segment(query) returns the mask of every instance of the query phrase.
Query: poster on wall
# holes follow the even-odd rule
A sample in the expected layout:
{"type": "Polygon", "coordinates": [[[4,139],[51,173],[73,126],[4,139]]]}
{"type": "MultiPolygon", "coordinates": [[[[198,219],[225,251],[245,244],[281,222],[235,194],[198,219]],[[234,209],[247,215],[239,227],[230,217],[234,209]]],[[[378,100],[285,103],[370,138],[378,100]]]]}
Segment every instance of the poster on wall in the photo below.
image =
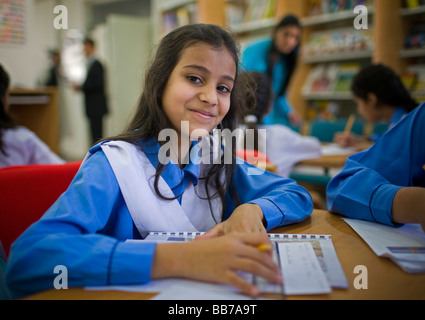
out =
{"type": "Polygon", "coordinates": [[[0,44],[6,44],[21,45],[25,44],[26,38],[26,0],[0,0],[0,44]]]}

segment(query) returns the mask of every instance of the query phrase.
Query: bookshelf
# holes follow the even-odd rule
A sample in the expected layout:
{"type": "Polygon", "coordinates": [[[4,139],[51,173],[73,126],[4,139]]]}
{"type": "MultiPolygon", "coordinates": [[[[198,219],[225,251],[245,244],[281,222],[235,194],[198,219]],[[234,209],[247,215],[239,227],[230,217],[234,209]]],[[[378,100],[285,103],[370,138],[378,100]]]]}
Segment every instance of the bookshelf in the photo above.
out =
{"type": "Polygon", "coordinates": [[[404,67],[402,71],[402,78],[404,83],[411,91],[414,98],[420,103],[425,102],[425,1],[421,0],[400,1],[402,2],[399,11],[401,18],[401,26],[404,32],[404,41],[399,52],[400,60],[404,67]]]}
{"type": "MultiPolygon", "coordinates": [[[[329,4],[338,2],[333,0],[328,0],[328,6],[322,4],[323,0],[272,0],[254,0],[257,4],[256,18],[248,19],[249,10],[253,10],[255,3],[251,0],[159,0],[158,8],[160,23],[164,12],[174,11],[182,7],[196,5],[197,15],[196,22],[205,23],[211,23],[230,28],[237,36],[241,43],[242,47],[253,38],[270,36],[271,30],[281,17],[289,13],[294,14],[301,18],[303,27],[302,40],[302,51],[299,63],[288,90],[288,97],[289,101],[305,120],[310,120],[318,115],[311,112],[311,107],[328,104],[333,111],[336,105],[340,105],[341,117],[345,117],[356,109],[349,92],[306,92],[305,85],[310,74],[315,67],[322,64],[327,65],[336,64],[344,69],[355,64],[359,66],[371,63],[382,63],[391,67],[401,75],[405,73],[411,73],[415,66],[424,64],[425,48],[405,48],[404,43],[412,25],[425,20],[425,4],[423,0],[349,0],[345,2],[352,5],[344,10],[331,10],[329,4]],[[355,4],[362,4],[368,6],[368,18],[369,28],[365,31],[370,39],[368,47],[364,50],[351,50],[326,55],[320,54],[315,56],[305,54],[304,49],[313,35],[337,30],[350,29],[351,33],[357,32],[353,25],[354,19],[358,16],[352,9],[355,4]],[[269,14],[266,8],[273,7],[269,14]]],[[[424,93],[420,90],[414,93],[415,97],[423,98],[424,93]]],[[[304,128],[303,133],[308,133],[308,122],[304,128]]]]}
{"type": "Polygon", "coordinates": [[[276,18],[275,14],[276,10],[277,0],[266,0],[262,1],[248,0],[227,0],[225,3],[226,25],[230,27],[232,31],[240,37],[252,32],[262,31],[266,31],[271,28],[276,24],[276,18]]]}
{"type": "MultiPolygon", "coordinates": [[[[424,47],[418,48],[404,48],[405,40],[411,26],[419,21],[425,21],[425,3],[414,8],[406,8],[403,0],[374,0],[368,7],[369,29],[371,33],[371,43],[369,49],[361,51],[350,50],[345,53],[331,54],[321,54],[313,56],[304,51],[311,36],[317,33],[348,27],[354,32],[353,21],[356,15],[350,10],[332,13],[316,12],[316,15],[309,15],[309,5],[313,2],[322,2],[303,0],[300,13],[303,25],[303,51],[301,61],[298,67],[296,76],[298,83],[290,88],[290,101],[304,116],[307,123],[303,132],[308,134],[310,128],[309,123],[318,117],[318,112],[311,112],[315,108],[321,110],[331,121],[335,120],[331,113],[339,107],[342,119],[347,116],[356,109],[349,92],[328,91],[314,92],[305,89],[310,73],[318,66],[336,64],[340,66],[348,67],[353,64],[360,66],[371,63],[382,63],[391,67],[401,75],[418,71],[417,64],[422,67],[424,63],[425,52],[424,47]],[[291,89],[298,87],[302,90],[291,89]],[[324,112],[328,108],[330,112],[324,112]]],[[[419,103],[424,101],[424,91],[420,89],[413,92],[419,103]]],[[[371,130],[370,124],[364,124],[365,133],[371,130]]]]}
{"type": "Polygon", "coordinates": [[[164,1],[159,4],[160,18],[161,23],[160,34],[162,35],[166,34],[175,29],[181,26],[188,24],[196,23],[198,20],[198,9],[196,0],[171,0],[164,2],[164,1]]]}

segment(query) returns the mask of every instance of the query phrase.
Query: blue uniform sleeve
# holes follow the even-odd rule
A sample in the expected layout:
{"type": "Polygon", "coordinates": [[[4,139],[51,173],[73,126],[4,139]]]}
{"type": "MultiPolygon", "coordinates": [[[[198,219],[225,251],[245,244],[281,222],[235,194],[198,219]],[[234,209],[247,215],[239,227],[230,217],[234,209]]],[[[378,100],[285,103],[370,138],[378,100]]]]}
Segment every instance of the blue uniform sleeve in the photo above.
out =
{"type": "Polygon", "coordinates": [[[392,220],[392,206],[394,197],[398,190],[403,187],[418,186],[425,187],[425,172],[423,168],[425,161],[425,130],[424,126],[425,120],[425,103],[403,119],[376,142],[374,146],[367,150],[349,157],[342,172],[330,181],[327,188],[327,197],[328,209],[332,212],[353,218],[371,221],[393,226],[397,226],[392,220]]]}
{"type": "Polygon", "coordinates": [[[251,175],[249,171],[257,168],[246,163],[236,166],[233,183],[242,203],[250,203],[259,205],[264,213],[268,231],[281,226],[296,223],[304,220],[313,212],[313,206],[311,196],[304,188],[300,186],[294,181],[290,179],[275,175],[267,171],[260,175],[251,175]]]}
{"type": "Polygon", "coordinates": [[[54,278],[59,275],[54,273],[55,266],[65,266],[67,271],[67,282],[69,287],[82,286],[98,286],[120,284],[135,284],[148,282],[150,278],[152,261],[155,248],[155,244],[123,242],[128,238],[132,238],[133,228],[131,217],[125,204],[115,177],[103,152],[99,151],[83,164],[68,189],[45,214],[41,219],[25,231],[12,246],[8,262],[6,274],[8,286],[17,298],[37,292],[54,288],[54,278]]]}

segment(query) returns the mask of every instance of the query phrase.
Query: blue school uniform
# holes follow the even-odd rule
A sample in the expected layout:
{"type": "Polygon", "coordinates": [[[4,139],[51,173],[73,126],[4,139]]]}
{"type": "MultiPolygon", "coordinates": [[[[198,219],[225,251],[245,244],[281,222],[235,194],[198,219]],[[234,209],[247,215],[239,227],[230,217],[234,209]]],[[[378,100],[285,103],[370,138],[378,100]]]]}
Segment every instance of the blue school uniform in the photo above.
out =
{"type": "MultiPolygon", "coordinates": [[[[408,112],[405,108],[401,107],[397,107],[399,108],[396,108],[393,114],[387,124],[388,128],[388,130],[392,128],[395,125],[408,114],[408,112]]],[[[374,142],[375,142],[381,137],[385,134],[385,132],[381,132],[379,133],[375,133],[370,136],[370,140],[374,142]]]]}
{"type": "MultiPolygon", "coordinates": [[[[272,43],[272,39],[267,39],[256,42],[246,48],[243,54],[243,59],[242,64],[245,69],[249,71],[256,71],[264,73],[267,73],[268,57],[268,53],[270,50],[272,43]]],[[[293,109],[289,104],[285,93],[275,99],[271,112],[263,118],[263,124],[267,125],[276,124],[280,124],[290,126],[290,123],[287,116],[293,109]]],[[[273,91],[276,96],[279,94],[286,79],[286,75],[287,69],[285,56],[282,55],[278,62],[275,65],[273,70],[272,87],[273,91]]]]}
{"type": "MultiPolygon", "coordinates": [[[[16,296],[22,296],[53,288],[55,266],[64,265],[68,269],[68,287],[140,284],[149,282],[156,244],[140,242],[125,242],[125,240],[142,238],[136,226],[127,202],[105,150],[104,143],[92,148],[67,191],[60,197],[41,219],[24,232],[12,246],[7,269],[7,280],[10,288],[16,296]]],[[[253,169],[249,164],[244,163],[235,166],[233,183],[242,203],[251,203],[259,205],[263,210],[268,230],[284,225],[302,221],[312,213],[312,200],[307,191],[292,180],[280,177],[267,172],[259,176],[248,175],[248,170],[253,169]]],[[[176,196],[187,190],[188,186],[200,183],[199,173],[202,165],[191,161],[183,170],[171,162],[164,170],[162,177],[176,196]]],[[[136,148],[155,168],[158,161],[159,144],[154,140],[147,143],[145,153],[136,148]]],[[[227,219],[236,207],[227,195],[228,206],[222,219],[227,219]]],[[[149,202],[138,208],[142,211],[148,210],[149,202]]],[[[140,192],[156,194],[148,188],[140,192]]],[[[144,212],[148,215],[154,216],[157,212],[144,212]]],[[[165,214],[158,211],[159,216],[165,214]]],[[[155,201],[161,201],[156,196],[155,201]]]]}
{"type": "Polygon", "coordinates": [[[423,104],[405,117],[382,137],[369,149],[349,157],[343,170],[328,184],[327,191],[328,208],[332,212],[353,218],[371,221],[392,226],[397,226],[392,220],[392,206],[394,197],[398,190],[404,187],[425,187],[425,171],[423,167],[425,163],[425,104],[423,104]]]}

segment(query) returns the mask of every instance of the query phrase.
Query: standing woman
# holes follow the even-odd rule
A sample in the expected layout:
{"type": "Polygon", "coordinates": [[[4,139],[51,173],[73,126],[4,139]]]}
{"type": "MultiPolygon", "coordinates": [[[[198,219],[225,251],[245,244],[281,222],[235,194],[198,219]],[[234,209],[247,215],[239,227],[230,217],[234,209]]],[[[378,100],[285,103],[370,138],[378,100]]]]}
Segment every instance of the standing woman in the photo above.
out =
{"type": "Polygon", "coordinates": [[[297,62],[301,33],[301,26],[298,18],[292,15],[286,15],[279,23],[274,30],[272,39],[261,40],[251,44],[246,48],[243,54],[243,66],[249,71],[258,71],[267,74],[272,84],[274,98],[274,102],[271,111],[263,120],[263,124],[281,124],[289,126],[297,126],[301,119],[299,116],[288,103],[286,96],[286,92],[295,69],[297,62]]]}

